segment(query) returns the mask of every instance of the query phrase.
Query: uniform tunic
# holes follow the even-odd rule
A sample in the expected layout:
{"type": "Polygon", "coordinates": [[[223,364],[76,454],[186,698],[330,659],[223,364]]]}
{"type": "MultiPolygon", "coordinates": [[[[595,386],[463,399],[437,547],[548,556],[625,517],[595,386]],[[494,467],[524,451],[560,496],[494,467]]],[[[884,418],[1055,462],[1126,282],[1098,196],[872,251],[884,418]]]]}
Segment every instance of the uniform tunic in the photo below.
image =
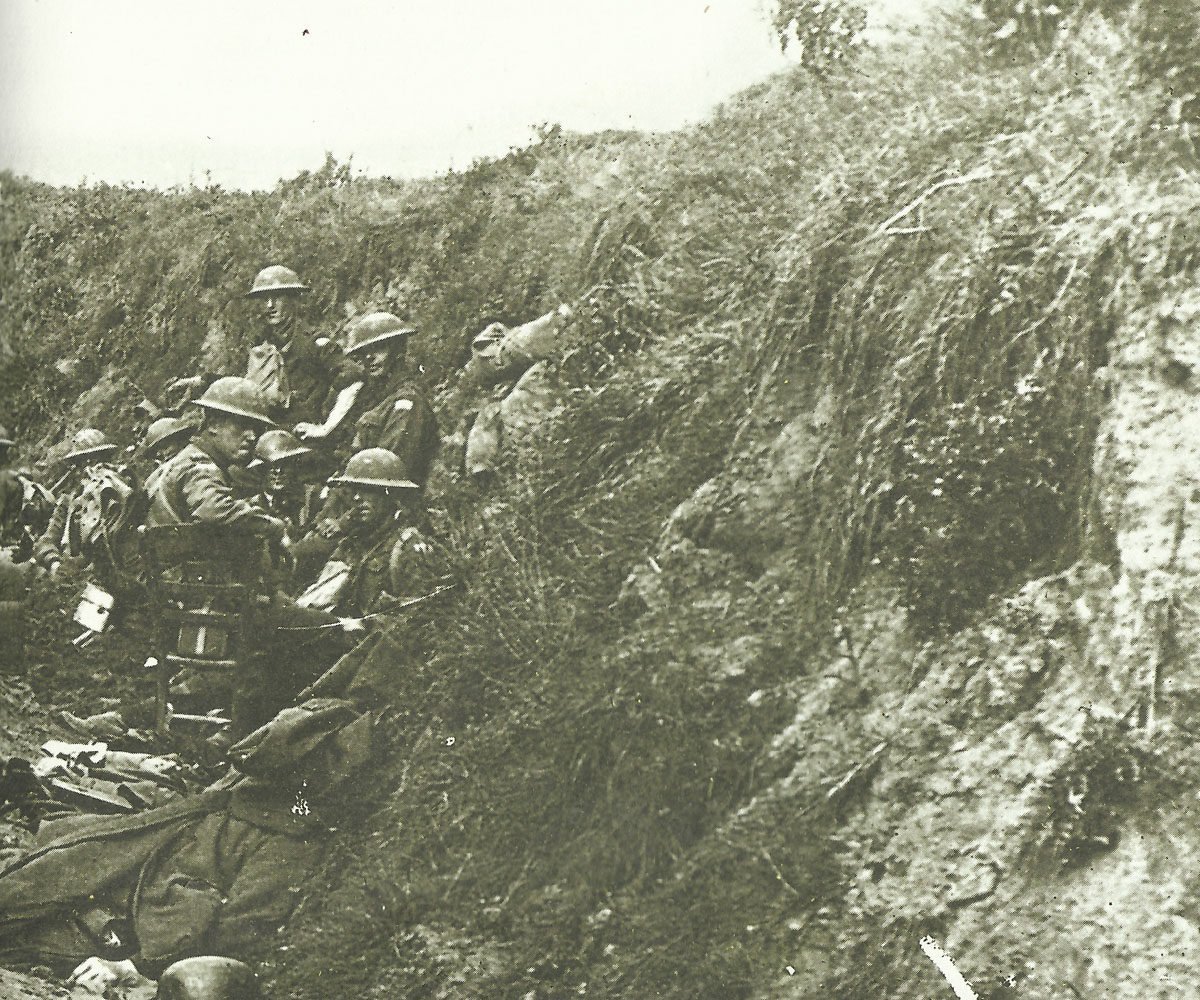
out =
{"type": "Polygon", "coordinates": [[[134,500],[134,489],[112,466],[96,465],[87,469],[79,486],[72,496],[62,496],[56,505],[48,526],[33,547],[33,559],[45,567],[66,557],[83,558],[107,570],[118,568],[128,555],[124,551],[127,538],[122,538],[134,500]]]}
{"type": "Polygon", "coordinates": [[[200,522],[230,525],[237,524],[266,526],[267,513],[261,506],[237,495],[232,487],[226,470],[200,443],[192,442],[152,474],[146,483],[149,505],[146,524],[150,528],[190,524],[200,522]]]}
{"type": "Polygon", "coordinates": [[[293,426],[299,422],[323,423],[338,393],[351,384],[363,379],[361,369],[341,352],[332,341],[317,342],[307,330],[293,329],[287,343],[280,349],[266,342],[252,348],[249,355],[246,377],[257,385],[269,401],[272,416],[293,426]]]}
{"type": "Polygon", "coordinates": [[[411,382],[402,381],[391,385],[361,413],[356,422],[351,453],[370,447],[384,448],[394,453],[400,458],[409,477],[420,485],[424,483],[438,440],[435,415],[419,386],[411,382]]]}
{"type": "Polygon", "coordinates": [[[422,596],[432,591],[439,584],[441,564],[428,540],[416,527],[389,520],[381,526],[363,534],[347,536],[334,548],[317,579],[305,594],[321,596],[307,603],[303,594],[300,604],[346,615],[360,616],[384,610],[394,602],[422,596]]]}

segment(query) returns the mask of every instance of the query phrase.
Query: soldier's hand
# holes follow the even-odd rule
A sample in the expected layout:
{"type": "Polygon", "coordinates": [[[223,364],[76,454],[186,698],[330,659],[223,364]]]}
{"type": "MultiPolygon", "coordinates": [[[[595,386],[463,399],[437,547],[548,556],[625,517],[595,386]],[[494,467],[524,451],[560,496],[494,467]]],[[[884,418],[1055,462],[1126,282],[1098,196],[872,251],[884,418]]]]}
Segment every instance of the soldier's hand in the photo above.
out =
{"type": "Polygon", "coordinates": [[[328,540],[337,537],[343,530],[341,523],[337,518],[327,517],[321,519],[314,528],[315,533],[319,536],[328,540]]]}
{"type": "Polygon", "coordinates": [[[366,630],[365,621],[361,618],[339,618],[338,621],[342,628],[343,632],[350,633],[361,632],[366,630]]]}
{"type": "Polygon", "coordinates": [[[295,426],[295,434],[303,440],[320,440],[328,437],[328,432],[323,426],[306,422],[301,422],[295,426]]]}
{"type": "Polygon", "coordinates": [[[112,961],[93,956],[87,959],[74,969],[66,983],[77,985],[98,995],[104,995],[110,988],[133,984],[143,980],[133,962],[128,960],[112,961]]]}
{"type": "Polygon", "coordinates": [[[166,387],[166,392],[174,392],[189,389],[199,388],[203,380],[202,376],[189,376],[177,378],[168,383],[166,387]]]}
{"type": "Polygon", "coordinates": [[[286,531],[287,527],[286,522],[279,518],[269,515],[265,515],[263,519],[269,528],[268,533],[272,539],[282,544],[286,536],[286,531]]]}

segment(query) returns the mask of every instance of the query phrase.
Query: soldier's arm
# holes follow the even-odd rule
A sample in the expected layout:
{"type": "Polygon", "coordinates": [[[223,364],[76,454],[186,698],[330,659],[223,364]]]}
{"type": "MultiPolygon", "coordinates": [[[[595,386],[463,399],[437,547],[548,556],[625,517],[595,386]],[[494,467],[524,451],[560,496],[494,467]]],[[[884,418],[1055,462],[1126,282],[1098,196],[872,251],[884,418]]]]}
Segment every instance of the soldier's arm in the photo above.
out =
{"type": "Polygon", "coordinates": [[[434,588],[438,583],[440,562],[432,544],[416,528],[408,528],[403,531],[393,546],[389,560],[389,594],[397,598],[406,599],[423,596],[434,588]]]}
{"type": "Polygon", "coordinates": [[[356,400],[365,383],[364,372],[359,365],[343,355],[334,344],[330,343],[321,348],[321,359],[330,372],[330,391],[326,398],[334,397],[329,414],[322,424],[301,423],[295,428],[297,436],[306,440],[323,439],[334,433],[352,410],[356,400]]]}
{"type": "Polygon", "coordinates": [[[318,425],[302,422],[296,426],[296,435],[305,440],[326,438],[337,429],[350,411],[364,383],[359,381],[350,384],[339,391],[329,415],[323,424],[318,425]]]}
{"type": "Polygon", "coordinates": [[[261,528],[260,533],[275,537],[283,536],[283,522],[270,516],[261,506],[236,496],[214,467],[197,464],[186,470],[180,481],[180,489],[196,521],[221,524],[250,524],[261,528]]]}
{"type": "Polygon", "coordinates": [[[64,495],[57,502],[49,524],[43,534],[34,544],[32,552],[33,559],[40,565],[48,569],[63,559],[60,544],[65,528],[70,505],[70,498],[64,495]]]}

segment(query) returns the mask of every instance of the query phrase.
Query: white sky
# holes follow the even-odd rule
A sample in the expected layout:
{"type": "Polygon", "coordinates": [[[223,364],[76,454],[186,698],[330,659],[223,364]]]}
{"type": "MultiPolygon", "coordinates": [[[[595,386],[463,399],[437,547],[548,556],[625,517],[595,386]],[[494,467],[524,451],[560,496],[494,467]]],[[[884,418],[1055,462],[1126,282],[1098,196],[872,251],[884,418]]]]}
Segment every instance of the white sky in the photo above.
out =
{"type": "MultiPolygon", "coordinates": [[[[553,121],[580,132],[609,128],[669,129],[703,118],[714,104],[787,64],[769,28],[769,0],[273,0],[0,0],[0,166],[59,185],[89,179],[168,186],[212,179],[229,187],[269,187],[279,178],[319,166],[327,149],[371,175],[417,176],[440,171],[529,142],[532,124],[553,121]]],[[[885,0],[891,8],[924,0],[885,0]]]]}

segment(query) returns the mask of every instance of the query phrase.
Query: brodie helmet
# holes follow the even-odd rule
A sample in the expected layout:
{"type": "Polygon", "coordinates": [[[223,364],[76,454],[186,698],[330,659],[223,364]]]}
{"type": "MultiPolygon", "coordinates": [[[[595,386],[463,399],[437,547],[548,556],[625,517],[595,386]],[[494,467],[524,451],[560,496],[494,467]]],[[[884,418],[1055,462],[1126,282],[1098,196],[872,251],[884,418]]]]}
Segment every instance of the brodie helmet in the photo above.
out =
{"type": "Polygon", "coordinates": [[[249,463],[248,468],[258,468],[264,465],[271,465],[290,458],[312,453],[312,449],[304,445],[289,431],[282,429],[272,429],[263,433],[256,443],[254,460],[249,463]]]}
{"type": "Polygon", "coordinates": [[[152,422],[147,429],[143,444],[144,449],[150,453],[169,442],[192,434],[194,430],[193,426],[181,419],[172,417],[160,417],[152,422]]]}
{"type": "Polygon", "coordinates": [[[252,382],[244,377],[234,376],[225,376],[214,381],[199,399],[194,401],[196,405],[209,410],[224,412],[273,427],[275,422],[267,415],[267,405],[259,388],[252,382]]]}
{"type": "Polygon", "coordinates": [[[250,967],[244,963],[230,958],[218,956],[199,956],[181,960],[169,966],[159,980],[157,1000],[261,1000],[258,978],[250,967]]]}
{"type": "Polygon", "coordinates": [[[289,268],[281,265],[272,265],[263,269],[254,277],[248,297],[264,296],[279,292],[294,291],[298,292],[307,290],[309,286],[303,284],[296,272],[289,268]]]}
{"type": "Polygon", "coordinates": [[[350,355],[392,340],[413,335],[416,331],[394,315],[386,312],[374,312],[363,317],[352,327],[344,353],[350,355]]]}
{"type": "Polygon", "coordinates": [[[350,458],[344,471],[338,476],[331,477],[329,482],[334,484],[415,490],[420,488],[417,484],[409,479],[403,461],[394,453],[384,448],[369,448],[358,452],[350,458]]]}
{"type": "Polygon", "coordinates": [[[72,440],[72,450],[65,455],[63,461],[71,462],[82,458],[102,455],[110,455],[118,450],[117,445],[111,443],[103,432],[95,428],[83,428],[75,434],[72,440]]]}

